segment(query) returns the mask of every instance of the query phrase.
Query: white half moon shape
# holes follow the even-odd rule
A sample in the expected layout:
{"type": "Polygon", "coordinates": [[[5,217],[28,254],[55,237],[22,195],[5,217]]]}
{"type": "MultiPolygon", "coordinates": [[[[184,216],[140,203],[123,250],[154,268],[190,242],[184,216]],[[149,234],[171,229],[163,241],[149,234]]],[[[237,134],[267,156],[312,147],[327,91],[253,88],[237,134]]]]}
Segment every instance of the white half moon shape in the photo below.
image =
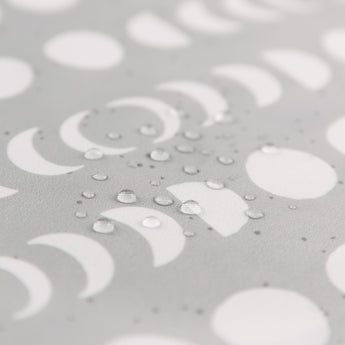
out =
{"type": "Polygon", "coordinates": [[[16,312],[13,316],[13,318],[18,320],[34,316],[42,310],[47,305],[51,298],[52,288],[49,280],[46,275],[42,271],[32,264],[28,262],[10,257],[0,257],[0,269],[12,274],[14,276],[23,284],[27,291],[29,300],[26,306],[22,309],[16,312]]]}
{"type": "Polygon", "coordinates": [[[136,149],[135,147],[120,148],[116,148],[107,146],[99,145],[91,141],[84,137],[79,128],[80,124],[83,119],[90,112],[86,111],[82,111],[66,119],[62,124],[60,128],[60,136],[62,140],[65,144],[73,149],[81,152],[85,152],[92,148],[97,148],[105,154],[108,155],[118,155],[127,153],[136,149]]]}
{"type": "Polygon", "coordinates": [[[10,196],[18,192],[18,190],[16,190],[2,186],[0,186],[0,199],[3,198],[10,196]]]}
{"type": "Polygon", "coordinates": [[[341,292],[345,295],[345,269],[344,271],[345,263],[345,244],[338,247],[332,252],[328,258],[326,265],[326,272],[329,279],[334,286],[341,292]]]}
{"type": "Polygon", "coordinates": [[[82,30],[80,31],[69,31],[60,33],[48,40],[44,45],[43,50],[46,57],[59,64],[78,69],[98,70],[109,69],[119,64],[123,58],[124,54],[124,50],[118,41],[104,33],[95,31],[90,31],[82,30]]]}
{"type": "Polygon", "coordinates": [[[325,62],[315,55],[303,51],[290,49],[272,49],[266,51],[262,54],[265,61],[272,65],[281,72],[286,74],[292,79],[303,87],[310,90],[315,91],[322,89],[330,82],[332,73],[329,67],[325,62]]]}
{"type": "Polygon", "coordinates": [[[215,89],[205,84],[197,82],[186,80],[179,80],[177,81],[173,81],[161,84],[157,86],[158,90],[178,92],[191,98],[201,105],[204,109],[207,115],[207,120],[201,125],[205,127],[215,124],[215,119],[219,113],[225,112],[228,108],[228,104],[222,95],[215,89]]]}
{"type": "Polygon", "coordinates": [[[223,4],[225,9],[227,10],[229,14],[239,17],[246,20],[264,22],[270,22],[279,20],[282,18],[281,14],[277,11],[261,5],[257,4],[250,0],[223,0],[223,4]]]}
{"type": "Polygon", "coordinates": [[[322,36],[321,38],[322,44],[327,53],[331,56],[338,61],[342,63],[345,63],[345,28],[337,28],[325,32],[322,36]]]}
{"type": "Polygon", "coordinates": [[[13,57],[0,57],[0,100],[16,96],[21,93],[25,91],[32,83],[34,79],[33,71],[30,65],[24,61],[13,57]]]}
{"type": "Polygon", "coordinates": [[[326,137],[329,143],[338,151],[343,154],[345,154],[345,117],[341,117],[332,123],[328,128],[326,133],[326,137]]]}
{"type": "Polygon", "coordinates": [[[285,148],[277,148],[276,152],[266,153],[260,150],[256,151],[249,155],[246,164],[246,170],[251,180],[258,186],[266,191],[279,196],[295,199],[311,199],[320,197],[328,193],[337,184],[337,175],[333,168],[327,163],[321,159],[309,153],[285,148]]]}
{"type": "Polygon", "coordinates": [[[225,34],[234,32],[238,31],[240,27],[239,23],[222,18],[210,12],[208,8],[201,1],[197,0],[188,0],[181,3],[177,8],[176,14],[179,21],[183,25],[187,28],[200,33],[205,34],[225,34]]]}
{"type": "Polygon", "coordinates": [[[75,6],[79,3],[80,0],[48,0],[50,1],[44,0],[6,0],[9,4],[21,10],[24,10],[32,12],[37,12],[42,14],[46,14],[57,13],[66,10],[75,6]]]}
{"type": "Polygon", "coordinates": [[[67,166],[57,165],[44,159],[35,149],[33,145],[33,139],[34,135],[38,132],[39,128],[32,128],[18,134],[12,138],[9,142],[7,146],[7,155],[10,161],[19,168],[30,173],[40,175],[48,175],[50,176],[66,174],[77,170],[83,167],[83,165],[77,166],[67,166]]]}
{"type": "Polygon", "coordinates": [[[129,98],[124,98],[112,101],[107,104],[108,107],[112,108],[132,106],[135,107],[140,107],[148,110],[155,114],[163,123],[165,128],[161,136],[155,139],[153,143],[159,143],[170,139],[174,137],[178,131],[180,127],[180,118],[176,109],[165,103],[159,100],[153,98],[143,97],[131,97],[129,98]]]}
{"type": "Polygon", "coordinates": [[[143,11],[136,14],[130,18],[127,24],[127,32],[132,39],[143,45],[164,49],[174,49],[186,47],[190,44],[190,38],[178,28],[159,17],[155,14],[148,11],[143,11]]]}
{"type": "Polygon", "coordinates": [[[179,224],[172,218],[163,213],[153,209],[141,207],[122,207],[112,209],[102,212],[102,216],[127,225],[144,237],[152,251],[154,267],[159,267],[167,264],[175,260],[181,253],[184,248],[185,242],[185,237],[183,234],[183,230],[179,224]],[[146,218],[151,216],[156,217],[160,222],[160,226],[156,228],[148,228],[143,226],[142,221],[146,218]]]}
{"type": "Polygon", "coordinates": [[[113,278],[114,272],[114,264],[113,259],[107,250],[97,242],[82,235],[70,233],[54,233],[37,237],[28,242],[29,245],[40,245],[49,246],[60,250],[71,256],[80,264],[86,275],[86,286],[78,295],[79,298],[89,298],[101,292],[109,285],[113,278]]]}
{"type": "Polygon", "coordinates": [[[197,215],[222,236],[225,237],[229,236],[237,232],[245,225],[249,218],[244,214],[248,207],[242,198],[228,188],[224,188],[219,190],[215,190],[207,187],[206,183],[200,182],[188,182],[174,185],[168,187],[167,190],[183,203],[188,200],[194,200],[198,202],[202,209],[201,215],[197,215]]]}
{"type": "Polygon", "coordinates": [[[327,319],[317,305],[304,296],[293,291],[282,289],[268,287],[270,288],[257,288],[238,292],[231,296],[219,305],[215,311],[212,318],[212,327],[214,331],[226,344],[247,345],[325,345],[328,343],[331,333],[327,319]]]}
{"type": "Polygon", "coordinates": [[[261,0],[263,1],[267,4],[275,7],[279,9],[279,10],[292,12],[301,13],[308,13],[312,12],[317,9],[317,7],[316,3],[311,1],[291,0],[261,0]]]}
{"type": "Polygon", "coordinates": [[[233,80],[237,82],[247,89],[254,97],[258,107],[263,107],[268,106],[278,101],[282,94],[282,88],[280,83],[274,75],[263,69],[255,66],[244,64],[229,64],[221,66],[213,68],[213,73],[218,76],[233,80]]]}
{"type": "Polygon", "coordinates": [[[192,343],[184,340],[162,336],[154,334],[138,334],[134,335],[129,335],[115,338],[105,344],[106,345],[193,345],[192,343]]]}

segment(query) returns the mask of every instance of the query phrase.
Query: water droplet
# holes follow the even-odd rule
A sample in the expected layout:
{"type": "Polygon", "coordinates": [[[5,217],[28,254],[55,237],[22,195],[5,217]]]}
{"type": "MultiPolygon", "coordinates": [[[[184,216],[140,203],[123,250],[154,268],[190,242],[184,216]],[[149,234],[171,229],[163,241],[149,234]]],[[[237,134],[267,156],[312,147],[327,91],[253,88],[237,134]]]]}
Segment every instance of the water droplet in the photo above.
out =
{"type": "Polygon", "coordinates": [[[145,136],[153,136],[157,135],[157,129],[151,125],[147,124],[149,125],[143,125],[143,126],[139,128],[139,133],[145,136]]]}
{"type": "Polygon", "coordinates": [[[87,216],[87,212],[84,210],[78,210],[75,212],[75,216],[78,218],[83,219],[81,218],[86,218],[87,216]]]}
{"type": "Polygon", "coordinates": [[[81,194],[84,198],[89,199],[93,199],[96,195],[94,192],[90,191],[83,191],[81,194]]]}
{"type": "Polygon", "coordinates": [[[244,199],[248,201],[252,201],[256,200],[256,196],[251,194],[247,194],[249,195],[245,195],[244,198],[244,199]]]}
{"type": "Polygon", "coordinates": [[[190,175],[195,175],[199,173],[201,171],[195,166],[191,165],[187,165],[183,167],[183,171],[187,174],[190,175]]]}
{"type": "Polygon", "coordinates": [[[188,200],[184,202],[183,202],[180,208],[181,213],[188,215],[197,215],[201,213],[201,208],[198,202],[194,200],[188,200]]]}
{"type": "Polygon", "coordinates": [[[92,226],[92,230],[98,233],[106,234],[111,233],[115,230],[115,226],[113,222],[107,219],[100,219],[96,221],[95,221],[92,226]]]}
{"type": "Polygon", "coordinates": [[[170,154],[166,151],[163,149],[158,148],[158,149],[153,150],[149,155],[149,156],[152,160],[161,162],[168,161],[170,158],[170,154]]]}
{"type": "Polygon", "coordinates": [[[226,109],[217,113],[215,117],[215,121],[218,123],[224,123],[231,124],[235,122],[236,122],[236,118],[231,112],[229,109],[226,109]]]}
{"type": "Polygon", "coordinates": [[[278,148],[273,144],[267,144],[261,147],[261,151],[264,153],[271,154],[276,153],[278,152],[278,148]]]}
{"type": "Polygon", "coordinates": [[[116,197],[116,200],[122,203],[129,204],[135,203],[137,201],[137,197],[135,193],[131,190],[127,189],[124,189],[119,192],[116,197]]]}
{"type": "Polygon", "coordinates": [[[181,145],[177,145],[175,148],[178,152],[183,153],[191,153],[195,152],[195,148],[193,146],[186,144],[179,144],[181,145]]]}
{"type": "Polygon", "coordinates": [[[122,135],[118,133],[114,132],[108,132],[106,135],[108,139],[116,141],[114,140],[118,140],[122,138],[122,135]]]}
{"type": "Polygon", "coordinates": [[[206,180],[205,182],[208,187],[215,190],[219,190],[224,188],[224,183],[221,182],[216,180],[208,179],[210,180],[206,180]]]}
{"type": "Polygon", "coordinates": [[[149,216],[144,219],[143,218],[142,224],[145,228],[149,228],[151,229],[160,227],[161,223],[159,219],[157,217],[153,216],[149,216]]]}
{"type": "Polygon", "coordinates": [[[266,215],[260,210],[254,209],[250,209],[245,212],[245,213],[250,219],[254,219],[255,220],[263,218],[266,215]]]}
{"type": "Polygon", "coordinates": [[[184,137],[189,140],[199,140],[202,136],[199,132],[193,131],[185,131],[183,134],[184,137]]]}
{"type": "Polygon", "coordinates": [[[159,180],[151,180],[150,183],[151,185],[156,187],[161,185],[161,181],[159,180]]]}
{"type": "Polygon", "coordinates": [[[155,196],[153,199],[155,203],[161,206],[169,206],[173,204],[174,202],[170,197],[162,195],[158,195],[160,196],[155,196]]]}
{"type": "Polygon", "coordinates": [[[96,148],[92,148],[88,150],[84,153],[84,158],[88,160],[98,160],[102,158],[103,157],[103,153],[100,149],[96,148]]]}
{"type": "Polygon", "coordinates": [[[290,208],[288,209],[295,210],[297,209],[297,206],[295,205],[289,205],[288,207],[290,208]]]}
{"type": "Polygon", "coordinates": [[[108,178],[108,176],[104,174],[100,173],[98,173],[93,175],[92,174],[92,178],[97,181],[106,181],[108,178]]]}
{"type": "Polygon", "coordinates": [[[231,165],[235,162],[234,161],[231,157],[223,156],[218,156],[217,158],[218,162],[222,164],[223,165],[231,165]]]}
{"type": "Polygon", "coordinates": [[[194,237],[196,234],[195,232],[191,231],[187,231],[189,230],[185,231],[184,230],[183,234],[185,237],[190,238],[194,237]]]}

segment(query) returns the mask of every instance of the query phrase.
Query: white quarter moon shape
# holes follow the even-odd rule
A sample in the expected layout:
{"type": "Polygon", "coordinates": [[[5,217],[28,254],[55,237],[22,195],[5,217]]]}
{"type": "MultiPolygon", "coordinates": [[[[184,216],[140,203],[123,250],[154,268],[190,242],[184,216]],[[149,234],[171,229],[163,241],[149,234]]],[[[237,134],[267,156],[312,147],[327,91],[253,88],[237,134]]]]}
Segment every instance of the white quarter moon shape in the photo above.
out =
{"type": "Polygon", "coordinates": [[[341,292],[345,295],[345,269],[344,271],[345,263],[345,244],[338,247],[332,252],[328,258],[326,265],[326,272],[328,277],[333,285],[341,292]]]}
{"type": "Polygon", "coordinates": [[[188,0],[183,2],[178,6],[176,14],[178,19],[182,25],[189,29],[200,33],[207,34],[225,34],[235,32],[241,27],[239,23],[225,19],[214,14],[199,0],[188,0]]]}
{"type": "Polygon", "coordinates": [[[124,98],[112,101],[107,104],[108,108],[126,107],[130,106],[135,107],[140,107],[148,110],[155,114],[163,123],[165,128],[161,136],[160,136],[154,140],[154,143],[159,143],[170,139],[174,137],[178,131],[180,127],[180,118],[176,109],[162,101],[153,98],[143,97],[131,97],[129,98],[124,98]]]}
{"type": "Polygon", "coordinates": [[[138,334],[134,335],[130,335],[124,336],[117,338],[115,338],[105,344],[106,345],[195,345],[190,342],[184,340],[162,336],[154,334],[138,334]]]}
{"type": "Polygon", "coordinates": [[[215,190],[207,187],[206,183],[200,182],[187,182],[174,185],[168,187],[167,190],[183,203],[188,200],[194,200],[198,202],[201,207],[202,211],[198,216],[222,236],[225,237],[229,236],[237,232],[245,225],[248,220],[244,212],[249,208],[242,198],[228,188],[224,188],[219,190],[215,190]]]}
{"type": "Polygon", "coordinates": [[[311,1],[291,0],[262,0],[267,4],[273,6],[279,9],[279,10],[292,12],[301,13],[308,13],[312,12],[317,9],[317,7],[316,3],[311,1]]]}
{"type": "Polygon", "coordinates": [[[24,61],[13,57],[6,57],[2,56],[0,59],[0,100],[8,98],[13,97],[23,92],[32,84],[34,77],[33,71],[30,65],[24,61]]]}
{"type": "Polygon", "coordinates": [[[120,63],[124,55],[124,51],[119,42],[112,37],[106,34],[101,32],[81,30],[82,31],[69,31],[60,33],[48,40],[44,45],[43,50],[46,57],[59,64],[78,69],[99,70],[108,69],[114,67],[120,63]]]}
{"type": "Polygon", "coordinates": [[[14,276],[23,284],[27,291],[29,300],[26,306],[22,309],[16,312],[13,316],[13,318],[18,320],[34,316],[42,310],[47,305],[50,300],[52,292],[52,288],[49,280],[46,275],[42,271],[32,264],[28,262],[10,257],[0,257],[0,269],[12,274],[14,276]]]}
{"type": "Polygon", "coordinates": [[[329,143],[338,151],[343,154],[345,154],[345,117],[341,117],[332,123],[328,128],[326,133],[326,137],[329,143]]]}
{"type": "Polygon", "coordinates": [[[273,9],[257,4],[250,0],[223,0],[224,7],[230,15],[236,16],[246,20],[264,22],[270,22],[280,20],[282,17],[281,13],[273,9]]]}
{"type": "Polygon", "coordinates": [[[107,146],[99,145],[91,141],[84,137],[79,128],[81,122],[85,116],[89,114],[89,111],[82,111],[66,119],[62,124],[60,128],[60,136],[62,140],[65,144],[73,149],[81,152],[85,152],[92,148],[96,148],[100,150],[103,154],[110,155],[118,155],[127,153],[136,149],[134,147],[120,148],[116,148],[107,146]]]}
{"type": "Polygon", "coordinates": [[[178,80],[164,83],[157,86],[157,90],[178,92],[191,98],[201,105],[205,111],[207,115],[207,120],[202,124],[204,127],[212,125],[215,123],[215,119],[219,113],[225,112],[228,108],[228,104],[222,95],[215,89],[203,83],[186,80],[178,80]]]}
{"type": "Polygon", "coordinates": [[[50,176],[66,174],[77,170],[83,167],[83,165],[77,166],[67,166],[57,165],[44,159],[35,149],[33,145],[33,139],[34,135],[38,132],[39,128],[31,128],[20,133],[13,137],[9,142],[7,146],[7,155],[9,159],[14,165],[23,170],[29,172],[33,174],[42,175],[48,175],[50,176]]]}
{"type": "Polygon", "coordinates": [[[58,13],[73,7],[77,5],[80,0],[48,0],[50,1],[44,0],[6,0],[9,4],[21,10],[23,10],[45,14],[58,13]]]}
{"type": "Polygon", "coordinates": [[[262,55],[264,60],[272,65],[281,72],[285,74],[303,87],[310,90],[315,91],[322,89],[330,82],[332,73],[328,65],[321,59],[317,56],[313,54],[299,50],[289,49],[273,49],[265,51],[262,55]]]}
{"type": "Polygon", "coordinates": [[[190,38],[181,30],[159,17],[155,14],[148,11],[143,11],[132,16],[127,23],[127,32],[132,39],[143,45],[163,49],[174,49],[186,47],[190,44],[190,38]]]}
{"type": "Polygon", "coordinates": [[[227,344],[246,345],[326,345],[330,337],[330,328],[327,320],[320,309],[314,303],[304,296],[293,291],[276,288],[258,288],[238,292],[231,296],[215,309],[212,319],[212,327],[215,333],[227,344]]]}
{"type": "Polygon", "coordinates": [[[327,163],[321,159],[309,153],[285,148],[277,148],[276,152],[266,153],[261,150],[256,151],[249,155],[246,164],[246,170],[251,180],[259,187],[273,194],[294,199],[311,199],[321,197],[333,189],[337,182],[337,175],[333,168],[327,163]]]}
{"type": "Polygon", "coordinates": [[[268,106],[278,101],[282,94],[282,88],[280,83],[274,75],[263,69],[255,66],[244,64],[226,64],[228,65],[219,66],[212,69],[214,74],[237,82],[247,89],[255,98],[257,106],[262,107],[268,106]]]}
{"type": "Polygon", "coordinates": [[[177,258],[183,250],[185,243],[185,238],[183,234],[183,230],[179,224],[172,218],[163,213],[153,209],[141,207],[122,207],[112,209],[102,212],[102,216],[127,225],[144,237],[148,243],[152,251],[153,259],[153,263],[155,267],[159,267],[168,264],[177,258]],[[158,219],[160,224],[157,228],[147,228],[141,223],[148,217],[154,217],[158,219]]]}
{"type": "Polygon", "coordinates": [[[15,190],[7,187],[1,186],[0,187],[0,199],[3,198],[10,196],[18,192],[18,190],[15,190]]]}
{"type": "Polygon", "coordinates": [[[103,291],[111,282],[114,274],[114,264],[113,259],[107,250],[97,242],[82,235],[70,233],[52,233],[34,238],[27,243],[30,245],[40,245],[52,247],[60,250],[71,256],[80,264],[86,275],[86,286],[78,295],[79,298],[89,298],[103,291]]]}
{"type": "Polygon", "coordinates": [[[338,61],[342,63],[345,63],[345,28],[335,28],[324,33],[321,38],[322,44],[327,53],[331,56],[338,61]]]}

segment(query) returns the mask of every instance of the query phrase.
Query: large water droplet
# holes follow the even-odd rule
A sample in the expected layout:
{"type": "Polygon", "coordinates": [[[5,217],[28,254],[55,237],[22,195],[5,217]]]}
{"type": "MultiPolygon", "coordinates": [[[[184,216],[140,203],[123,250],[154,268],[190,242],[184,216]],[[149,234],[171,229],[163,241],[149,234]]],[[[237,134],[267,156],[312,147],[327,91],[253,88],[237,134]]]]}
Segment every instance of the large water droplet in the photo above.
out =
{"type": "Polygon", "coordinates": [[[92,148],[88,150],[84,153],[84,158],[88,160],[98,160],[102,158],[103,157],[103,153],[100,149],[96,148],[92,148]]]}
{"type": "Polygon", "coordinates": [[[208,180],[205,181],[205,182],[208,187],[215,190],[219,190],[224,188],[224,183],[216,180],[210,179],[208,180]]]}
{"type": "Polygon", "coordinates": [[[245,212],[245,213],[250,219],[254,219],[255,220],[263,218],[266,215],[260,210],[254,209],[250,209],[245,212]]]}
{"type": "Polygon", "coordinates": [[[199,215],[201,212],[201,208],[198,202],[194,200],[186,200],[180,207],[181,214],[182,213],[188,215],[199,215]]]}
{"type": "Polygon", "coordinates": [[[163,149],[159,148],[154,150],[149,154],[149,156],[152,160],[161,162],[168,161],[170,158],[170,154],[166,151],[163,149]]]}
{"type": "Polygon", "coordinates": [[[108,178],[108,176],[104,174],[100,173],[98,173],[93,175],[92,174],[92,178],[97,181],[106,181],[108,178]]]}
{"type": "Polygon", "coordinates": [[[137,197],[133,190],[125,189],[119,192],[116,197],[116,200],[122,203],[129,204],[135,203],[137,201],[137,197]]]}
{"type": "Polygon", "coordinates": [[[81,194],[84,198],[89,199],[93,199],[96,195],[94,192],[90,191],[83,191],[81,194]]]}
{"type": "Polygon", "coordinates": [[[161,206],[169,206],[173,204],[174,202],[170,197],[162,195],[157,195],[159,196],[155,196],[153,199],[155,203],[161,206]]]}
{"type": "Polygon", "coordinates": [[[142,224],[145,228],[149,228],[151,229],[160,227],[161,223],[159,219],[157,217],[153,216],[149,216],[144,219],[143,218],[142,224]]]}
{"type": "Polygon", "coordinates": [[[222,164],[223,165],[230,165],[234,163],[234,161],[231,157],[223,156],[218,156],[217,158],[218,162],[222,164]]]}
{"type": "Polygon", "coordinates": [[[114,232],[115,228],[115,226],[113,222],[107,219],[100,219],[96,221],[95,221],[92,226],[92,230],[98,233],[106,234],[114,232]]]}

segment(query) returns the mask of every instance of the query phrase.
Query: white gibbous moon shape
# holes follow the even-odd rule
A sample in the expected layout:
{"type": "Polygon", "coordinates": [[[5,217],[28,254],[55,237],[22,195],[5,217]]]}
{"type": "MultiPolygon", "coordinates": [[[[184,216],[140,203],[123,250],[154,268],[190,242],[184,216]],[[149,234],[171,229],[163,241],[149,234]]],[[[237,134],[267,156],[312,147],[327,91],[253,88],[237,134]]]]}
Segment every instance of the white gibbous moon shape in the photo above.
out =
{"type": "Polygon", "coordinates": [[[309,153],[285,148],[278,148],[272,152],[264,152],[261,150],[256,151],[249,155],[246,164],[246,170],[251,180],[258,186],[266,191],[279,196],[295,199],[311,199],[321,197],[330,191],[337,184],[337,175],[333,168],[327,163],[321,159],[309,153]]]}
{"type": "Polygon", "coordinates": [[[82,267],[86,275],[87,282],[84,290],[79,293],[78,298],[89,298],[103,291],[111,282],[114,274],[114,264],[113,259],[107,250],[97,242],[82,235],[70,233],[54,233],[37,237],[28,242],[29,245],[40,245],[52,247],[61,250],[75,259],[82,267]]]}
{"type": "Polygon", "coordinates": [[[51,284],[45,273],[32,264],[28,262],[10,257],[0,257],[0,269],[9,273],[16,277],[24,286],[26,288],[29,300],[26,306],[22,309],[16,312],[12,317],[17,320],[34,316],[38,313],[47,305],[50,300],[52,292],[51,284]]]}
{"type": "Polygon", "coordinates": [[[258,107],[263,107],[268,106],[276,102],[282,96],[282,87],[278,80],[274,75],[263,69],[252,65],[242,64],[228,64],[213,68],[213,74],[232,80],[236,81],[248,90],[254,97],[258,107]]]}
{"type": "Polygon", "coordinates": [[[280,20],[282,17],[281,13],[274,9],[254,3],[252,0],[223,0],[224,7],[230,15],[236,16],[246,20],[262,22],[270,22],[280,20]]]}
{"type": "Polygon", "coordinates": [[[228,20],[218,16],[212,13],[201,1],[197,0],[188,0],[183,2],[178,6],[176,14],[178,19],[182,25],[191,30],[204,34],[225,34],[235,32],[239,30],[240,24],[233,21],[228,20]]]}
{"type": "Polygon", "coordinates": [[[338,151],[343,154],[345,154],[345,117],[341,117],[332,123],[328,128],[326,133],[326,137],[329,143],[338,151]]]}
{"type": "Polygon", "coordinates": [[[188,200],[194,200],[198,202],[202,210],[202,212],[198,216],[222,236],[225,237],[229,236],[237,232],[245,225],[248,220],[247,216],[245,216],[245,211],[249,208],[242,198],[228,188],[224,188],[219,190],[210,189],[204,182],[187,182],[174,185],[168,187],[167,190],[183,203],[188,200]]]}
{"type": "Polygon", "coordinates": [[[73,115],[65,120],[62,124],[60,128],[60,136],[62,140],[65,144],[73,149],[81,152],[85,152],[90,149],[95,148],[99,149],[103,154],[110,155],[118,155],[126,153],[135,150],[135,147],[120,148],[116,148],[107,146],[99,145],[91,141],[84,137],[79,128],[81,122],[88,113],[89,115],[89,111],[83,111],[73,115]]]}
{"type": "Polygon", "coordinates": [[[183,234],[183,230],[179,224],[172,218],[163,213],[153,209],[141,207],[122,207],[112,209],[102,212],[102,216],[127,225],[144,237],[151,248],[153,257],[153,263],[156,268],[167,264],[175,260],[181,253],[184,248],[185,242],[185,237],[183,234]],[[146,227],[141,223],[148,217],[154,217],[159,220],[160,225],[155,228],[150,228],[146,227]]]}
{"type": "Polygon", "coordinates": [[[20,133],[13,137],[9,142],[7,146],[7,155],[9,159],[14,165],[23,170],[30,173],[40,175],[50,175],[48,176],[61,175],[66,174],[77,170],[83,167],[83,165],[77,166],[64,166],[55,164],[44,159],[36,150],[33,145],[33,141],[34,135],[38,132],[39,128],[31,128],[20,133]]]}
{"type": "Polygon", "coordinates": [[[256,288],[238,292],[231,296],[215,309],[212,319],[212,327],[214,331],[225,343],[233,345],[326,345],[330,337],[330,328],[327,320],[320,309],[314,303],[304,296],[293,291],[276,288],[256,288]]]}
{"type": "Polygon", "coordinates": [[[186,47],[190,44],[190,38],[181,30],[159,17],[155,14],[148,11],[143,11],[132,16],[127,23],[127,32],[132,39],[143,45],[163,49],[174,49],[186,47]]]}
{"type": "Polygon", "coordinates": [[[11,57],[0,56],[0,100],[12,97],[17,95],[25,91],[32,83],[34,79],[34,75],[31,66],[27,63],[17,58],[11,57]]]}
{"type": "Polygon", "coordinates": [[[21,10],[27,10],[25,11],[35,12],[43,14],[48,14],[61,12],[77,5],[80,0],[48,0],[50,1],[44,0],[6,0],[9,4],[21,10]]]}
{"type": "Polygon", "coordinates": [[[205,111],[207,115],[207,119],[202,125],[205,127],[215,124],[215,118],[221,113],[228,109],[228,105],[224,97],[215,89],[203,83],[186,80],[178,80],[164,83],[157,86],[157,90],[178,92],[191,98],[201,105],[205,111]]]}
{"type": "Polygon", "coordinates": [[[334,286],[340,291],[344,294],[345,292],[345,269],[344,271],[345,263],[345,243],[337,248],[332,252],[328,258],[326,265],[326,272],[328,277],[334,286]]]}
{"type": "Polygon", "coordinates": [[[18,190],[15,190],[7,187],[1,186],[0,187],[0,199],[3,198],[10,196],[18,192],[18,190]]]}
{"type": "Polygon", "coordinates": [[[46,57],[59,64],[78,69],[93,70],[102,70],[114,67],[120,63],[124,55],[124,51],[119,42],[112,37],[106,34],[101,32],[83,30],[81,31],[69,31],[60,33],[48,40],[44,45],[43,49],[46,57]]]}
{"type": "Polygon", "coordinates": [[[129,98],[124,98],[112,101],[107,104],[108,108],[127,107],[129,106],[134,107],[140,107],[146,109],[150,111],[158,117],[163,123],[165,128],[163,132],[159,137],[154,140],[154,143],[160,143],[164,141],[168,140],[174,137],[178,131],[180,127],[180,118],[176,109],[169,105],[157,99],[145,97],[131,97],[129,98]]]}
{"type": "Polygon", "coordinates": [[[273,6],[279,9],[279,10],[292,12],[301,13],[308,13],[312,12],[317,9],[316,3],[311,1],[295,0],[262,0],[267,4],[273,6]]]}
{"type": "Polygon", "coordinates": [[[128,335],[116,338],[113,339],[105,344],[103,345],[197,345],[191,343],[184,340],[162,336],[154,334],[138,334],[136,335],[128,335]]]}
{"type": "Polygon", "coordinates": [[[310,90],[315,91],[322,89],[330,82],[332,73],[328,65],[317,56],[307,52],[291,49],[273,49],[264,51],[263,56],[264,60],[272,65],[281,72],[286,74],[293,80],[298,83],[303,87],[310,90]]]}
{"type": "Polygon", "coordinates": [[[325,32],[322,36],[322,44],[327,53],[333,57],[335,59],[342,63],[345,63],[345,28],[337,28],[325,32]]]}

